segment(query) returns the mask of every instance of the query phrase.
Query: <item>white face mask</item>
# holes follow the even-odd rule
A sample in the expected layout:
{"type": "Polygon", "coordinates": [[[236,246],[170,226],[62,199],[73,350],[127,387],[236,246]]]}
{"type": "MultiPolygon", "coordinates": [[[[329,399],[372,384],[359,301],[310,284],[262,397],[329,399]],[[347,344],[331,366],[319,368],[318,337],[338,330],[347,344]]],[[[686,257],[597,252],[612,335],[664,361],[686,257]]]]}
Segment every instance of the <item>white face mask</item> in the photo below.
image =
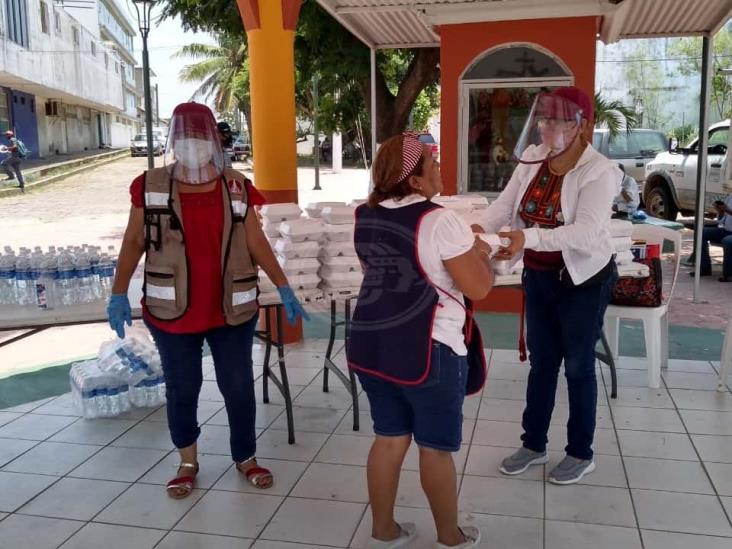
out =
{"type": "Polygon", "coordinates": [[[177,141],[174,146],[176,159],[184,166],[189,169],[199,169],[205,166],[211,161],[213,156],[214,146],[209,140],[194,138],[184,138],[177,141]]]}

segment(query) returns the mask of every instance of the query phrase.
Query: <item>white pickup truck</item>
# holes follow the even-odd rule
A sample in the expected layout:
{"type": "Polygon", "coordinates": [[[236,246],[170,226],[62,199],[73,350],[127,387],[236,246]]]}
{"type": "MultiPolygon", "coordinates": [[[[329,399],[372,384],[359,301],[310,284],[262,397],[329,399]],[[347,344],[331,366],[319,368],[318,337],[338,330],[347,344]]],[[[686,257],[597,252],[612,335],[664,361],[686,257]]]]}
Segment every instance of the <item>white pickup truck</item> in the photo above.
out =
{"type": "MultiPolygon", "coordinates": [[[[645,166],[646,175],[643,196],[646,211],[652,216],[671,220],[675,220],[679,212],[689,215],[694,214],[696,199],[696,186],[698,159],[698,140],[694,140],[687,147],[677,148],[659,154],[645,166]]],[[[727,194],[723,188],[723,183],[732,177],[732,172],[729,165],[732,161],[728,156],[730,145],[730,119],[711,125],[709,131],[707,183],[705,201],[707,210],[713,212],[712,203],[717,200],[723,200],[727,194]]]]}

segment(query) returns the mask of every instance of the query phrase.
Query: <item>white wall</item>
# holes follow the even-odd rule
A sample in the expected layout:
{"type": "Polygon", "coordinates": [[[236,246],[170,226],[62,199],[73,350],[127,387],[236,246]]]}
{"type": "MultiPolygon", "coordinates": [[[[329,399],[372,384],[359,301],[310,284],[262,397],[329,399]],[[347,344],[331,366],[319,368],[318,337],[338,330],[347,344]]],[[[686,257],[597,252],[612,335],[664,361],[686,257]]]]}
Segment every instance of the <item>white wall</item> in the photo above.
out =
{"type": "MultiPolygon", "coordinates": [[[[74,7],[66,6],[63,8],[94,36],[99,37],[99,14],[97,5],[97,1],[92,4],[88,4],[89,8],[74,7]]],[[[47,0],[52,4],[54,0],[47,0]]]]}

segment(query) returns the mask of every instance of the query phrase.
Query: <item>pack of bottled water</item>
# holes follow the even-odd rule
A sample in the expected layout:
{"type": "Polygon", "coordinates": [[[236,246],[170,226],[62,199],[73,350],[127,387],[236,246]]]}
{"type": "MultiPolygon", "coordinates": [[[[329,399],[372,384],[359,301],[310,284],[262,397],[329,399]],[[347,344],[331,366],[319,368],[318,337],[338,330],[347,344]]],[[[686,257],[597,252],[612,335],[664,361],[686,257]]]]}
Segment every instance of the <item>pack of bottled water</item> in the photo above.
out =
{"type": "Polygon", "coordinates": [[[57,247],[51,245],[45,253],[39,246],[32,250],[22,247],[17,252],[11,247],[6,245],[0,256],[0,305],[10,305],[20,307],[36,307],[45,310],[101,301],[106,301],[111,294],[117,259],[116,249],[111,245],[104,254],[100,247],[85,244],[81,246],[57,247]]]}
{"type": "Polygon", "coordinates": [[[159,356],[156,348],[143,329],[130,328],[125,339],[116,339],[103,344],[96,359],[77,363],[72,366],[70,373],[70,380],[73,402],[85,418],[113,417],[129,410],[131,406],[143,408],[159,406],[165,404],[165,384],[159,356]]]}

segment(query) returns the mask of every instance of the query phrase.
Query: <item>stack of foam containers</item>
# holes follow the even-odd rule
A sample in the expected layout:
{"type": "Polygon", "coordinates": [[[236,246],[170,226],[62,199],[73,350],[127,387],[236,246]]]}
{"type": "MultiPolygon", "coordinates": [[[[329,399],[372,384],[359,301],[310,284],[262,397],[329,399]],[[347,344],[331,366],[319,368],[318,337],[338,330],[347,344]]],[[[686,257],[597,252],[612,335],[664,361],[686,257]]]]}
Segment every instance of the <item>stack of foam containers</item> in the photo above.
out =
{"type": "Polygon", "coordinates": [[[633,243],[632,239],[633,225],[631,221],[616,219],[612,219],[610,225],[610,229],[614,251],[616,255],[616,262],[618,266],[630,265],[634,259],[631,249],[633,243]]]}
{"type": "Polygon", "coordinates": [[[322,286],[324,293],[349,292],[358,293],[363,279],[363,272],[355,250],[353,236],[355,217],[355,206],[329,206],[322,209],[321,217],[325,225],[325,241],[320,251],[319,256],[321,266],[319,272],[322,279],[322,286]]]}
{"type": "Polygon", "coordinates": [[[303,218],[285,222],[280,226],[281,237],[275,245],[275,250],[278,256],[278,260],[288,278],[291,287],[297,292],[304,292],[303,296],[310,294],[317,290],[321,280],[318,274],[319,267],[318,256],[320,248],[320,243],[323,238],[325,230],[324,224],[320,220],[303,218]]]}
{"type": "Polygon", "coordinates": [[[465,196],[436,196],[432,198],[432,202],[440,205],[447,209],[454,211],[459,217],[469,225],[471,225],[478,222],[479,216],[474,213],[474,208],[471,199],[465,196]]]}
{"type": "MultiPolygon", "coordinates": [[[[294,203],[279,203],[277,204],[268,204],[263,206],[260,212],[262,219],[262,228],[272,247],[276,251],[277,244],[282,238],[280,230],[282,224],[289,221],[300,219],[303,212],[298,205],[294,203]]],[[[259,270],[259,280],[260,302],[265,301],[269,298],[273,301],[280,298],[275,285],[271,281],[263,270],[259,270]]]]}

